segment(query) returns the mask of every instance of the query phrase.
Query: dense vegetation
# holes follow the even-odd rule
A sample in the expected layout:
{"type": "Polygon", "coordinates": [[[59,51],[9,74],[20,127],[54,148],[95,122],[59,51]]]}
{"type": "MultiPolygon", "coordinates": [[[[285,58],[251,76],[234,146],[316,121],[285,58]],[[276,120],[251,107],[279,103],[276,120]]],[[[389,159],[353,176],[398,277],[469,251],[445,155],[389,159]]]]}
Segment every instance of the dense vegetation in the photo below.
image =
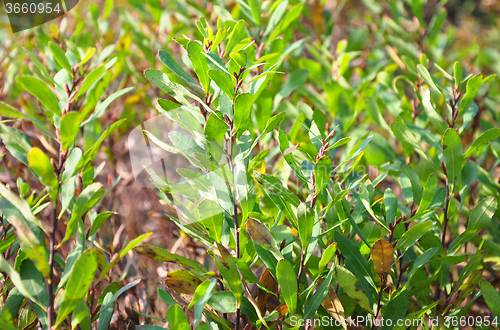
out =
{"type": "Polygon", "coordinates": [[[364,322],[356,328],[409,329],[497,329],[500,322],[500,212],[500,111],[498,28],[484,12],[495,10],[488,0],[456,7],[453,2],[428,0],[298,1],[132,1],[121,5],[108,0],[101,4],[80,5],[60,20],[14,35],[6,25],[0,31],[0,212],[1,329],[281,329],[354,329],[347,321],[370,315],[386,323],[364,322]],[[131,137],[135,130],[151,149],[162,151],[164,158],[138,174],[132,163],[143,155],[131,137]]]}

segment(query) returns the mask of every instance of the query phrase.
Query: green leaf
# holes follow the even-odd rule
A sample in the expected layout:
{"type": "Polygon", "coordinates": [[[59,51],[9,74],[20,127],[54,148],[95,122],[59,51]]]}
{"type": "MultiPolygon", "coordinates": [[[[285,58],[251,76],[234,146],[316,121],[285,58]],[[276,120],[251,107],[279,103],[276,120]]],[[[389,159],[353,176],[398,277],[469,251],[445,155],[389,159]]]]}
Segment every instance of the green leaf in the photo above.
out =
{"type": "Polygon", "coordinates": [[[236,311],[237,302],[232,292],[228,291],[223,291],[219,292],[214,292],[213,294],[207,303],[214,309],[219,312],[224,313],[235,313],[236,311]]]}
{"type": "Polygon", "coordinates": [[[96,49],[95,47],[90,47],[92,48],[88,48],[85,54],[79,64],[79,66],[81,66],[90,60],[95,53],[96,49]]]}
{"type": "Polygon", "coordinates": [[[445,133],[443,140],[443,153],[444,161],[446,169],[450,187],[450,194],[452,194],[458,186],[460,182],[461,178],[462,165],[463,161],[463,148],[461,140],[459,135],[454,129],[450,128],[445,133]]]}
{"type": "MultiPolygon", "coordinates": [[[[409,295],[406,289],[398,293],[397,295],[393,294],[390,301],[384,306],[382,314],[385,320],[392,320],[392,324],[397,324],[397,321],[403,319],[406,315],[409,305],[409,295]]],[[[384,322],[385,325],[382,328],[382,330],[389,330],[393,327],[389,325],[389,322],[384,322]]]]}
{"type": "Polygon", "coordinates": [[[77,305],[74,310],[72,315],[71,324],[71,328],[72,330],[76,329],[78,324],[81,330],[90,330],[91,328],[91,324],[89,307],[88,306],[84,299],[82,299],[77,305]]]}
{"type": "Polygon", "coordinates": [[[57,196],[59,188],[59,183],[54,172],[54,170],[48,157],[39,148],[33,147],[28,154],[28,162],[30,167],[37,176],[42,183],[49,188],[50,197],[54,204],[57,202],[57,196]]]}
{"type": "Polygon", "coordinates": [[[396,249],[407,248],[413,244],[432,228],[432,221],[425,221],[427,222],[420,223],[413,226],[401,236],[395,248],[396,249]]]}
{"type": "Polygon", "coordinates": [[[280,145],[280,150],[287,163],[292,169],[300,179],[302,183],[307,184],[308,180],[304,175],[301,168],[297,162],[292,152],[290,152],[290,142],[286,133],[283,128],[280,128],[278,137],[280,145]]]}
{"type": "Polygon", "coordinates": [[[298,207],[297,211],[298,227],[299,236],[301,240],[303,250],[305,251],[309,245],[312,239],[313,233],[313,228],[316,221],[316,217],[314,209],[308,207],[305,203],[301,203],[298,207]]]}
{"type": "Polygon", "coordinates": [[[433,79],[433,78],[425,66],[418,64],[417,67],[417,71],[424,81],[431,87],[440,93],[442,93],[442,92],[436,85],[433,79]]]}
{"type": "Polygon", "coordinates": [[[63,150],[67,150],[75,141],[76,137],[79,132],[79,128],[81,117],[80,113],[76,112],[70,112],[65,114],[61,120],[60,127],[60,134],[62,145],[63,150]]]}
{"type": "Polygon", "coordinates": [[[481,229],[487,226],[490,222],[497,209],[497,202],[494,196],[490,196],[485,198],[476,205],[470,215],[469,220],[467,227],[467,231],[476,231],[481,229]]]}
{"type": "Polygon", "coordinates": [[[34,262],[37,268],[42,274],[45,277],[49,277],[50,269],[48,261],[48,255],[46,247],[42,244],[45,242],[40,242],[28,225],[21,220],[15,216],[11,216],[10,221],[13,226],[16,230],[16,236],[19,243],[23,252],[34,262]]]}
{"type": "Polygon", "coordinates": [[[477,95],[478,91],[481,86],[483,82],[483,78],[481,74],[478,74],[469,79],[467,83],[466,92],[462,99],[460,103],[460,107],[458,115],[458,117],[462,116],[468,109],[471,105],[477,95]]]}
{"type": "Polygon", "coordinates": [[[330,284],[332,280],[333,274],[335,269],[333,266],[329,271],[327,276],[311,297],[308,302],[306,306],[304,311],[304,315],[303,319],[306,320],[313,316],[316,312],[319,306],[325,299],[328,294],[330,284]]]}
{"type": "Polygon", "coordinates": [[[356,301],[363,308],[371,313],[372,311],[367,294],[360,289],[357,284],[359,281],[350,271],[343,267],[336,265],[336,274],[337,282],[342,289],[348,296],[356,301]]]}
{"type": "Polygon", "coordinates": [[[222,276],[226,282],[227,285],[232,292],[237,301],[240,307],[242,301],[243,295],[243,290],[239,272],[235,262],[233,258],[229,253],[223,246],[218,243],[214,243],[214,258],[216,266],[222,276]]]}
{"type": "MultiPolygon", "coordinates": [[[[269,133],[277,127],[279,126],[284,117],[285,117],[286,113],[282,112],[272,117],[268,120],[264,129],[260,135],[254,140],[250,148],[243,154],[242,158],[245,159],[252,153],[252,151],[257,145],[261,139],[265,134],[269,133]]],[[[258,157],[259,156],[255,156],[251,161],[255,161],[258,157]]],[[[251,168],[249,167],[248,171],[251,171],[251,168]]],[[[265,152],[264,150],[261,154],[265,152]]]]}
{"type": "Polygon", "coordinates": [[[106,276],[108,275],[110,270],[131,250],[134,248],[152,234],[152,232],[148,232],[141,235],[135,238],[129,242],[126,246],[121,249],[117,257],[113,259],[113,261],[107,264],[102,271],[98,281],[101,281],[106,276]]]}
{"type": "Polygon", "coordinates": [[[184,267],[196,269],[206,272],[206,270],[204,266],[198,262],[169,252],[164,249],[157,247],[149,245],[144,244],[142,245],[136,246],[133,250],[138,253],[147,257],[158,261],[167,262],[171,262],[176,263],[184,267]]]}
{"type": "Polygon", "coordinates": [[[79,256],[74,265],[65,288],[64,296],[60,305],[60,307],[57,313],[57,318],[55,323],[55,327],[61,324],[66,318],[76,307],[85,296],[94,278],[95,273],[97,269],[97,260],[93,251],[86,251],[79,256]]]}
{"type": "Polygon", "coordinates": [[[245,38],[245,29],[244,31],[245,25],[245,21],[243,20],[239,20],[234,26],[230,32],[228,42],[227,42],[225,51],[227,54],[231,53],[233,49],[241,40],[245,38]]]}
{"type": "Polygon", "coordinates": [[[85,152],[82,159],[77,166],[75,171],[78,170],[78,171],[85,166],[88,162],[94,158],[102,142],[110,136],[126,119],[122,119],[114,123],[109,127],[106,129],[104,133],[103,132],[97,141],[96,141],[92,147],[85,151],[85,152]]]}
{"type": "Polygon", "coordinates": [[[484,299],[489,308],[490,308],[491,312],[497,316],[500,316],[500,294],[490,283],[483,279],[480,282],[480,286],[483,296],[484,299]]]}
{"type": "Polygon", "coordinates": [[[427,160],[429,164],[434,165],[434,164],[429,158],[425,152],[421,147],[419,143],[412,132],[405,123],[395,122],[391,124],[391,129],[398,140],[403,146],[404,152],[405,150],[406,155],[410,156],[412,151],[416,152],[423,158],[427,160]]]}
{"type": "Polygon", "coordinates": [[[166,314],[166,318],[169,323],[169,328],[173,329],[184,330],[191,330],[190,326],[184,312],[181,307],[177,305],[172,305],[168,310],[166,314]]]}
{"type": "Polygon", "coordinates": [[[422,99],[422,103],[425,111],[427,115],[431,121],[434,127],[438,130],[439,134],[443,135],[447,128],[447,125],[441,115],[438,114],[433,105],[430,98],[430,90],[427,88],[422,88],[420,92],[422,99]]]}
{"type": "Polygon", "coordinates": [[[47,292],[43,275],[39,272],[34,263],[30,260],[26,260],[22,262],[19,272],[22,284],[33,296],[38,301],[41,306],[46,307],[48,306],[48,299],[47,292]]]}
{"type": "Polygon", "coordinates": [[[262,135],[266,134],[270,132],[279,126],[286,114],[285,112],[282,112],[275,115],[268,120],[264,129],[262,133],[262,135]]]}
{"type": "Polygon", "coordinates": [[[76,200],[73,208],[71,216],[69,220],[64,238],[59,245],[60,246],[72,236],[76,233],[78,227],[78,223],[86,212],[92,208],[101,197],[104,192],[104,188],[101,183],[95,182],[86,187],[80,194],[76,200]]]}
{"type": "Polygon", "coordinates": [[[434,197],[435,197],[437,185],[438,180],[436,175],[433,173],[428,179],[424,188],[422,198],[418,208],[418,210],[416,214],[422,213],[422,212],[427,210],[432,203],[434,197]]]}
{"type": "Polygon", "coordinates": [[[263,36],[266,37],[273,31],[275,30],[275,29],[281,21],[283,17],[283,16],[286,12],[288,5],[288,0],[284,0],[286,1],[281,1],[275,2],[275,6],[273,6],[274,10],[272,14],[263,36]]]}
{"type": "MultiPolygon", "coordinates": [[[[46,134],[50,136],[54,136],[45,128],[44,124],[37,119],[29,115],[25,114],[8,104],[3,102],[0,102],[0,115],[7,117],[19,119],[23,118],[28,119],[38,128],[46,134]]],[[[6,129],[0,129],[0,135],[2,133],[1,132],[5,130],[6,129]]],[[[31,149],[31,145],[27,150],[31,149]]],[[[4,143],[9,143],[9,140],[4,143]]],[[[23,143],[23,148],[25,144],[26,143],[23,143]]],[[[5,127],[7,126],[2,126],[5,127]]]]}
{"type": "Polygon", "coordinates": [[[294,315],[297,308],[297,295],[298,291],[296,274],[291,264],[286,260],[279,260],[276,271],[277,279],[280,289],[280,295],[284,300],[288,308],[289,315],[294,315]]]}
{"type": "Polygon", "coordinates": [[[462,75],[463,71],[461,64],[458,60],[454,64],[454,70],[455,86],[459,87],[461,83],[462,79],[462,75]]]}
{"type": "Polygon", "coordinates": [[[345,258],[347,260],[351,261],[354,266],[359,273],[363,276],[372,287],[372,288],[377,289],[373,280],[370,268],[366,259],[362,257],[357,245],[350,240],[339,232],[335,232],[334,235],[335,241],[337,242],[337,246],[339,250],[345,258]]]}
{"type": "Polygon", "coordinates": [[[394,193],[391,188],[387,188],[384,194],[384,203],[386,214],[386,223],[388,226],[390,222],[394,224],[396,219],[397,213],[397,199],[394,193]]]}
{"type": "Polygon", "coordinates": [[[231,79],[228,75],[221,71],[220,70],[210,69],[208,72],[209,77],[214,81],[217,85],[230,99],[234,99],[235,95],[235,87],[231,79]]]}
{"type": "Polygon", "coordinates": [[[161,62],[170,69],[176,74],[183,79],[189,83],[193,85],[197,85],[197,82],[180,66],[170,53],[163,50],[160,50],[159,55],[161,62]]]}
{"type": "Polygon", "coordinates": [[[0,271],[1,271],[7,274],[17,290],[24,296],[30,299],[35,302],[35,303],[40,304],[33,296],[30,290],[24,286],[24,285],[19,273],[17,272],[3,256],[3,254],[0,254],[0,271]]]}
{"type": "Polygon", "coordinates": [[[255,179],[264,186],[265,189],[271,190],[290,203],[296,207],[300,205],[301,201],[294,193],[284,186],[282,182],[278,179],[272,176],[266,174],[262,174],[258,172],[254,172],[255,179]]]}
{"type": "Polygon", "coordinates": [[[314,192],[315,195],[319,195],[323,189],[327,187],[329,181],[330,181],[332,169],[332,162],[328,156],[322,156],[316,163],[314,169],[315,180],[316,188],[314,192]]]}
{"type": "Polygon", "coordinates": [[[412,10],[415,16],[419,20],[420,24],[427,24],[424,22],[423,15],[423,5],[422,1],[418,0],[412,0],[411,2],[412,10]]]}
{"type": "Polygon", "coordinates": [[[97,231],[108,218],[113,215],[118,214],[117,212],[105,212],[98,215],[97,216],[92,223],[91,228],[88,235],[89,237],[96,233],[97,231]]]}
{"type": "Polygon", "coordinates": [[[169,305],[175,305],[176,303],[170,295],[169,293],[168,293],[164,290],[160,288],[157,289],[158,294],[163,301],[169,305]]]}
{"type": "Polygon", "coordinates": [[[81,127],[97,118],[101,117],[104,113],[111,103],[119,97],[127,93],[135,88],[136,87],[130,87],[123,89],[114,93],[111,95],[104,101],[97,106],[94,111],[89,117],[89,118],[80,124],[80,128],[81,127]]]}
{"type": "Polygon", "coordinates": [[[24,164],[28,166],[28,153],[32,148],[30,141],[22,134],[17,130],[13,128],[7,126],[0,122],[0,138],[7,149],[11,154],[11,155],[24,164]]]}
{"type": "Polygon", "coordinates": [[[196,303],[194,305],[194,313],[195,317],[194,322],[194,329],[197,329],[203,315],[203,311],[205,306],[211,297],[213,293],[213,289],[217,283],[216,279],[211,279],[204,282],[198,286],[195,292],[195,298],[192,300],[195,301],[196,299],[196,303]]]}
{"type": "Polygon", "coordinates": [[[280,20],[280,24],[273,31],[269,37],[269,41],[268,42],[273,40],[279,35],[284,32],[286,32],[287,28],[293,23],[298,20],[302,12],[304,5],[304,3],[299,3],[299,4],[292,6],[287,12],[282,20],[280,20]]]}
{"type": "Polygon", "coordinates": [[[209,68],[208,62],[206,57],[201,53],[204,53],[203,46],[198,43],[199,42],[193,41],[188,42],[187,50],[188,56],[192,63],[195,72],[206,95],[209,88],[210,83],[210,79],[208,74],[209,68]]]}
{"type": "Polygon", "coordinates": [[[412,313],[408,314],[398,323],[403,325],[398,325],[394,326],[393,324],[393,330],[404,330],[408,328],[408,326],[404,324],[409,324],[415,320],[421,319],[424,314],[425,314],[439,304],[439,301],[427,305],[421,310],[417,312],[412,313]]]}
{"type": "Polygon", "coordinates": [[[49,49],[54,56],[54,59],[60,64],[62,68],[66,69],[67,72],[73,75],[71,66],[64,52],[55,42],[51,41],[49,41],[48,46],[49,49]]]}
{"type": "Polygon", "coordinates": [[[23,47],[23,49],[28,55],[33,62],[48,80],[50,80],[50,82],[55,83],[54,79],[53,78],[49,73],[46,68],[38,59],[32,52],[27,49],[23,47]]]}
{"type": "Polygon", "coordinates": [[[191,98],[199,102],[208,112],[213,112],[206,104],[206,103],[197,96],[188,91],[185,87],[177,83],[171,82],[166,74],[158,70],[152,69],[147,69],[144,74],[147,79],[159,88],[166,93],[174,93],[173,97],[177,102],[190,108],[195,109],[191,103],[186,98],[191,98]]]}
{"type": "Polygon", "coordinates": [[[206,199],[201,202],[198,206],[198,213],[200,217],[200,221],[205,229],[212,238],[219,243],[221,243],[222,237],[222,229],[224,222],[224,215],[222,210],[220,206],[216,203],[210,200],[206,199]]]}
{"type": "Polygon", "coordinates": [[[40,220],[36,218],[33,214],[29,205],[26,201],[11,191],[7,189],[7,187],[0,182],[0,195],[8,201],[20,211],[26,220],[36,225],[42,229],[46,234],[47,232],[46,230],[40,221],[40,220]]]}
{"type": "Polygon", "coordinates": [[[253,95],[250,93],[241,93],[235,98],[234,105],[234,131],[235,133],[241,130],[247,130],[247,122],[249,121],[250,117],[253,100],[253,95]]]}
{"type": "Polygon", "coordinates": [[[337,244],[338,243],[334,242],[327,247],[322,254],[318,266],[318,274],[320,274],[330,261],[332,261],[334,257],[337,250],[337,244]]]}
{"type": "MultiPolygon", "coordinates": [[[[101,311],[106,310],[109,306],[114,307],[114,303],[118,297],[122,295],[125,291],[135,286],[140,283],[141,279],[137,279],[120,288],[116,293],[115,292],[111,298],[112,299],[107,300],[105,296],[105,298],[102,303],[101,311]]],[[[111,311],[115,310],[111,307],[111,311]]],[[[111,293],[113,292],[108,292],[111,293]]]]}
{"type": "Polygon", "coordinates": [[[77,99],[82,95],[97,81],[101,78],[104,73],[105,73],[106,69],[105,65],[100,65],[94,69],[86,76],[85,80],[81,83],[80,88],[75,96],[75,99],[77,99]]]}
{"type": "Polygon", "coordinates": [[[104,297],[100,311],[98,329],[96,330],[104,330],[109,329],[109,324],[110,324],[114,309],[115,306],[112,292],[108,292],[104,297]]]}
{"type": "Polygon", "coordinates": [[[213,141],[218,144],[222,143],[228,127],[228,125],[218,117],[215,113],[211,113],[208,118],[205,125],[204,132],[205,136],[206,136],[208,141],[212,142],[213,141]]]}
{"type": "Polygon", "coordinates": [[[500,128],[492,128],[484,132],[476,139],[474,141],[467,151],[464,155],[464,159],[465,159],[474,155],[478,152],[478,148],[491,142],[498,139],[500,136],[500,128]]]}
{"type": "Polygon", "coordinates": [[[207,20],[203,17],[202,17],[195,21],[195,25],[196,25],[199,31],[203,35],[205,39],[209,39],[209,36],[207,30],[208,24],[207,20]]]}
{"type": "Polygon", "coordinates": [[[212,52],[216,50],[218,45],[225,39],[227,35],[227,31],[226,28],[223,27],[219,29],[216,34],[215,39],[212,44],[210,48],[210,49],[212,52]]]}
{"type": "Polygon", "coordinates": [[[53,93],[47,85],[38,79],[32,76],[21,75],[16,78],[16,81],[20,83],[24,89],[37,98],[40,102],[43,105],[50,111],[54,114],[60,116],[61,112],[56,98],[53,93]]]}
{"type": "Polygon", "coordinates": [[[261,1],[259,0],[249,0],[248,2],[250,9],[251,7],[252,14],[257,25],[258,26],[260,26],[261,22],[261,13],[262,15],[261,6],[261,1]]]}
{"type": "Polygon", "coordinates": [[[409,274],[408,273],[408,278],[411,279],[413,275],[420,267],[425,266],[434,255],[439,249],[439,247],[435,247],[425,251],[425,252],[418,257],[416,259],[409,274]]]}

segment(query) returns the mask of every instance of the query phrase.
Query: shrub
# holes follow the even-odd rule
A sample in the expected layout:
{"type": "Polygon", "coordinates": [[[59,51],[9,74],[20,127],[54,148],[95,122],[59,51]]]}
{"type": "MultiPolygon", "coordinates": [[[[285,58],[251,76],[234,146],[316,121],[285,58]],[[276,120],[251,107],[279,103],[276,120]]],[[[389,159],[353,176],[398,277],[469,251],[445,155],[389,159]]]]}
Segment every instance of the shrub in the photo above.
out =
{"type": "Polygon", "coordinates": [[[169,306],[166,313],[155,307],[155,316],[134,311],[145,319],[142,329],[156,329],[167,322],[170,329],[291,329],[319,327],[326,329],[353,329],[353,319],[358,327],[390,329],[423,328],[498,328],[500,296],[496,288],[500,235],[497,204],[500,188],[498,177],[500,143],[498,82],[492,62],[498,51],[483,55],[478,44],[463,48],[455,26],[448,24],[445,3],[364,0],[362,8],[343,1],[331,12],[328,3],[291,1],[265,2],[250,0],[227,5],[216,2],[206,6],[182,1],[168,6],[180,13],[173,18],[160,5],[131,3],[139,12],[139,24],[122,8],[116,13],[123,32],[116,58],[111,44],[94,54],[92,38],[112,44],[109,16],[114,5],[108,0],[101,16],[96,5],[89,8],[94,35],[81,28],[70,38],[63,25],[52,37],[37,29],[38,52],[25,49],[30,65],[9,58],[6,83],[9,102],[0,102],[0,115],[11,119],[0,122],[0,135],[8,153],[4,156],[8,181],[0,185],[4,237],[0,265],[4,278],[2,328],[71,327],[108,329],[117,297],[138,283],[136,279],[121,287],[112,270],[130,250],[170,266],[158,295],[169,306]],[[101,245],[99,227],[116,212],[103,210],[103,201],[119,180],[99,184],[94,160],[105,139],[119,140],[131,127],[148,118],[138,129],[149,149],[163,152],[163,159],[146,170],[169,220],[179,228],[178,241],[191,238],[184,255],[153,244],[142,243],[151,233],[135,237],[118,251],[101,245]],[[135,88],[135,94],[126,101],[157,108],[159,116],[151,120],[148,114],[122,110],[122,120],[107,115],[109,104],[135,88]],[[345,13],[364,18],[350,23],[350,31],[335,32],[343,5],[345,13]],[[34,144],[32,130],[46,137],[34,144]],[[141,78],[137,68],[152,67],[141,78]],[[140,62],[135,51],[143,55],[146,64],[140,62]],[[164,66],[156,65],[155,53],[164,66]],[[18,174],[27,167],[31,173],[18,174]]]}
{"type": "MultiPolygon", "coordinates": [[[[170,98],[157,100],[157,108],[163,115],[192,131],[188,138],[182,139],[173,131],[165,142],[146,132],[151,141],[167,151],[183,155],[199,171],[177,168],[182,179],[175,183],[161,173],[150,173],[164,203],[175,210],[172,219],[184,232],[205,244],[212,260],[203,263],[217,266],[215,274],[204,264],[189,262],[153,246],[140,245],[134,251],[156,260],[176,263],[184,269],[169,272],[165,284],[177,304],[169,308],[165,319],[172,325],[198,328],[203,314],[211,326],[232,329],[251,324],[256,327],[294,327],[300,318],[316,324],[327,315],[339,321],[369,314],[374,318],[382,316],[397,328],[397,320],[421,320],[454,326],[467,324],[467,316],[481,292],[494,314],[499,295],[482,277],[486,264],[483,254],[498,251],[497,243],[487,244],[485,235],[478,239],[477,232],[499,233],[492,219],[497,209],[498,184],[490,173],[487,158],[496,157],[496,147],[486,147],[500,136],[500,129],[484,122],[478,126],[478,95],[485,95],[495,75],[467,74],[459,62],[449,63],[438,54],[435,64],[423,51],[426,46],[432,55],[443,36],[439,30],[446,13],[438,6],[428,26],[421,16],[422,5],[414,1],[412,21],[398,15],[397,22],[386,16],[383,21],[394,35],[383,35],[393,63],[384,62],[386,54],[374,51],[362,59],[363,69],[354,62],[368,38],[363,29],[351,39],[339,42],[333,57],[324,43],[309,43],[295,30],[303,4],[289,6],[284,2],[268,10],[268,26],[262,26],[260,8],[250,7],[241,14],[248,20],[213,21],[213,26],[203,16],[196,23],[203,40],[175,39],[187,51],[188,68],[196,74],[199,83],[165,50],[158,55],[171,74],[146,69],[145,76],[170,98]],[[315,57],[286,62],[292,50],[315,57]],[[187,320],[181,311],[193,308],[194,320],[187,320]],[[416,36],[398,27],[398,23],[410,25],[416,36]],[[252,294],[249,285],[257,285],[259,294],[252,294]],[[279,68],[286,70],[286,83],[280,76],[279,68]],[[473,298],[462,303],[473,292],[473,298]]],[[[496,111],[483,113],[484,119],[495,120],[496,111]]],[[[391,9],[400,10],[397,3],[391,9]]],[[[382,328],[392,328],[388,322],[382,328]]]]}

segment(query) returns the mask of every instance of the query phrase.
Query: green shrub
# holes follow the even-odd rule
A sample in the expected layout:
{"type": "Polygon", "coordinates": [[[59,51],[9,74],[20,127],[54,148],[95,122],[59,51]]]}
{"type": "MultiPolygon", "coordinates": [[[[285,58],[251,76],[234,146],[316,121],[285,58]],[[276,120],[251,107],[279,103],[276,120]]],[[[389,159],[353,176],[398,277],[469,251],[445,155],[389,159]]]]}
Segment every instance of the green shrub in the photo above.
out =
{"type": "MultiPolygon", "coordinates": [[[[482,125],[472,124],[478,113],[477,96],[486,94],[495,75],[467,74],[460,64],[433,63],[422,51],[427,46],[431,55],[439,49],[440,27],[447,14],[438,8],[428,27],[423,26],[422,5],[413,1],[414,22],[399,15],[399,23],[386,16],[382,21],[395,35],[384,35],[388,51],[396,63],[391,64],[376,50],[363,59],[364,70],[354,64],[369,36],[361,29],[350,40],[338,42],[336,54],[330,55],[326,43],[310,42],[295,31],[303,4],[288,6],[286,2],[266,10],[269,25],[261,26],[259,7],[241,7],[244,20],[219,20],[211,25],[202,17],[196,23],[203,40],[174,39],[184,47],[190,62],[185,70],[168,52],[162,51],[158,55],[171,74],[151,69],[144,76],[172,98],[158,100],[158,111],[181,126],[190,126],[193,137],[183,140],[170,134],[170,141],[160,141],[150,132],[146,132],[159,147],[185,156],[199,171],[177,169],[183,180],[174,184],[159,173],[150,173],[163,201],[178,213],[171,217],[183,231],[206,245],[217,271],[201,264],[189,264],[164,250],[145,245],[136,247],[135,251],[156,260],[178,263],[185,271],[171,271],[164,283],[176,302],[165,317],[170,324],[198,327],[203,313],[210,325],[233,330],[250,323],[257,327],[292,327],[301,319],[332,317],[339,320],[364,315],[381,316],[395,324],[400,319],[439,319],[439,325],[456,326],[456,320],[463,321],[482,292],[492,292],[483,298],[494,314],[500,296],[482,277],[484,271],[498,273],[486,265],[484,253],[494,255],[498,250],[498,241],[485,243],[499,234],[492,220],[497,209],[498,184],[489,171],[497,164],[499,128],[487,123],[498,118],[496,111],[483,113],[482,125]],[[287,61],[287,55],[294,51],[315,57],[287,61]],[[411,34],[397,26],[402,23],[415,27],[417,42],[411,34]],[[193,307],[194,321],[178,315],[193,307]],[[248,290],[251,284],[260,288],[257,297],[248,290]],[[194,82],[187,69],[194,71],[200,84],[194,82]],[[474,293],[473,298],[463,305],[464,298],[474,293]],[[206,193],[202,199],[193,189],[206,193]],[[254,273],[259,268],[260,282],[254,273]]],[[[391,9],[402,10],[397,2],[391,9]]]]}
{"type": "MultiPolygon", "coordinates": [[[[4,236],[0,269],[5,277],[1,325],[6,328],[53,324],[90,330],[90,323],[99,330],[108,327],[116,298],[139,281],[123,286],[111,281],[107,287],[103,283],[118,261],[132,249],[140,255],[173,265],[157,295],[169,305],[168,310],[154,315],[140,314],[147,320],[142,329],[155,329],[167,322],[170,329],[313,328],[332,329],[353,328],[335,322],[363,317],[384,319],[380,329],[416,329],[416,320],[426,322],[428,328],[498,328],[500,297],[495,280],[499,278],[500,233],[497,203],[499,195],[499,92],[494,61],[500,53],[492,47],[486,55],[476,43],[463,48],[455,27],[448,23],[444,2],[363,0],[364,8],[342,1],[334,12],[323,2],[247,0],[228,5],[218,1],[207,6],[181,1],[164,10],[157,3],[139,4],[131,1],[146,29],[125,10],[117,10],[123,32],[115,61],[106,47],[93,56],[91,37],[112,43],[109,16],[113,4],[108,1],[102,16],[96,7],[90,10],[95,36],[83,31],[74,37],[63,35],[63,50],[39,29],[40,57],[25,49],[33,65],[27,66],[12,59],[8,70],[22,73],[7,85],[10,100],[31,93],[23,113],[9,103],[0,102],[0,115],[11,119],[0,122],[0,133],[9,157],[29,168],[38,181],[27,185],[11,165],[9,177],[17,177],[17,187],[0,184],[4,236]],[[150,168],[146,169],[169,219],[179,227],[179,241],[188,235],[194,248],[205,251],[196,259],[150,244],[140,244],[149,234],[140,235],[112,255],[96,239],[99,227],[112,214],[97,207],[119,179],[106,189],[95,180],[100,168],[92,164],[103,140],[122,129],[117,139],[148,116],[123,111],[122,121],[103,117],[110,102],[132,90],[127,86],[137,87],[134,97],[157,111],[170,125],[141,128],[149,143],[186,162],[187,166],[167,168],[178,173],[175,179],[150,168]],[[14,121],[30,122],[61,150],[46,143],[32,147],[28,131],[14,121]],[[339,40],[335,32],[343,5],[348,17],[359,15],[339,40]],[[58,219],[68,220],[60,241],[53,238],[58,219]],[[53,249],[67,241],[75,244],[68,256],[53,249]],[[135,66],[148,68],[142,78],[135,66]],[[136,49],[147,63],[137,63],[136,49]],[[398,319],[412,321],[412,325],[397,324],[398,319]],[[177,17],[169,16],[169,9],[179,11],[177,17]],[[6,260],[16,254],[14,267],[6,260]],[[60,277],[58,288],[49,283],[60,277]],[[154,30],[166,32],[155,39],[154,30]],[[57,314],[49,321],[53,305],[57,314]],[[155,54],[164,65],[156,65],[155,54]],[[89,68],[83,65],[87,53],[89,68]]],[[[379,328],[379,323],[364,321],[364,328],[379,328]]]]}

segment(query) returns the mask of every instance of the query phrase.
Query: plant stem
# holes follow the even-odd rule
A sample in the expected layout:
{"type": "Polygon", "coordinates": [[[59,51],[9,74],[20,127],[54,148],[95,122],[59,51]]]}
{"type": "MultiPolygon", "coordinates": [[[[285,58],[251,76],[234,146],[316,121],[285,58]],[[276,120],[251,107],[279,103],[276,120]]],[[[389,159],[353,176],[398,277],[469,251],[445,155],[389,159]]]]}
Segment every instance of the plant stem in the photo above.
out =
{"type": "MultiPolygon", "coordinates": [[[[236,196],[235,191],[235,187],[231,187],[232,198],[233,202],[233,218],[235,233],[235,246],[236,258],[240,258],[240,250],[239,233],[238,214],[236,196]]],[[[235,176],[234,169],[233,156],[233,152],[235,140],[234,122],[226,118],[230,126],[229,161],[230,170],[233,175],[233,179],[235,176]]],[[[235,330],[239,330],[241,317],[240,312],[240,307],[241,306],[237,305],[236,312],[236,323],[235,330]]],[[[234,120],[235,107],[234,100],[236,97],[237,91],[239,87],[239,74],[238,76],[234,73],[237,80],[237,85],[235,88],[235,95],[232,102],[233,120],[234,120]]]]}
{"type": "MultiPolygon", "coordinates": [[[[374,320],[379,316],[377,315],[381,312],[380,311],[381,300],[383,289],[381,286],[378,296],[377,311],[375,315],[374,320]]],[[[375,322],[373,320],[371,330],[373,330],[375,326],[375,322]]],[[[384,280],[383,282],[385,282],[384,280]]],[[[385,285],[384,283],[383,285],[385,285]]]]}
{"type": "Polygon", "coordinates": [[[443,247],[446,252],[446,236],[448,220],[448,216],[449,198],[449,181],[447,175],[445,175],[445,190],[446,194],[445,199],[444,213],[443,226],[443,231],[441,240],[443,247]]]}
{"type": "Polygon", "coordinates": [[[48,323],[48,329],[51,330],[53,322],[54,303],[53,286],[53,278],[54,258],[55,242],[55,238],[57,222],[57,209],[54,204],[52,215],[52,231],[49,240],[49,252],[50,250],[49,259],[49,277],[46,282],[47,291],[48,297],[47,317],[48,323]]]}

